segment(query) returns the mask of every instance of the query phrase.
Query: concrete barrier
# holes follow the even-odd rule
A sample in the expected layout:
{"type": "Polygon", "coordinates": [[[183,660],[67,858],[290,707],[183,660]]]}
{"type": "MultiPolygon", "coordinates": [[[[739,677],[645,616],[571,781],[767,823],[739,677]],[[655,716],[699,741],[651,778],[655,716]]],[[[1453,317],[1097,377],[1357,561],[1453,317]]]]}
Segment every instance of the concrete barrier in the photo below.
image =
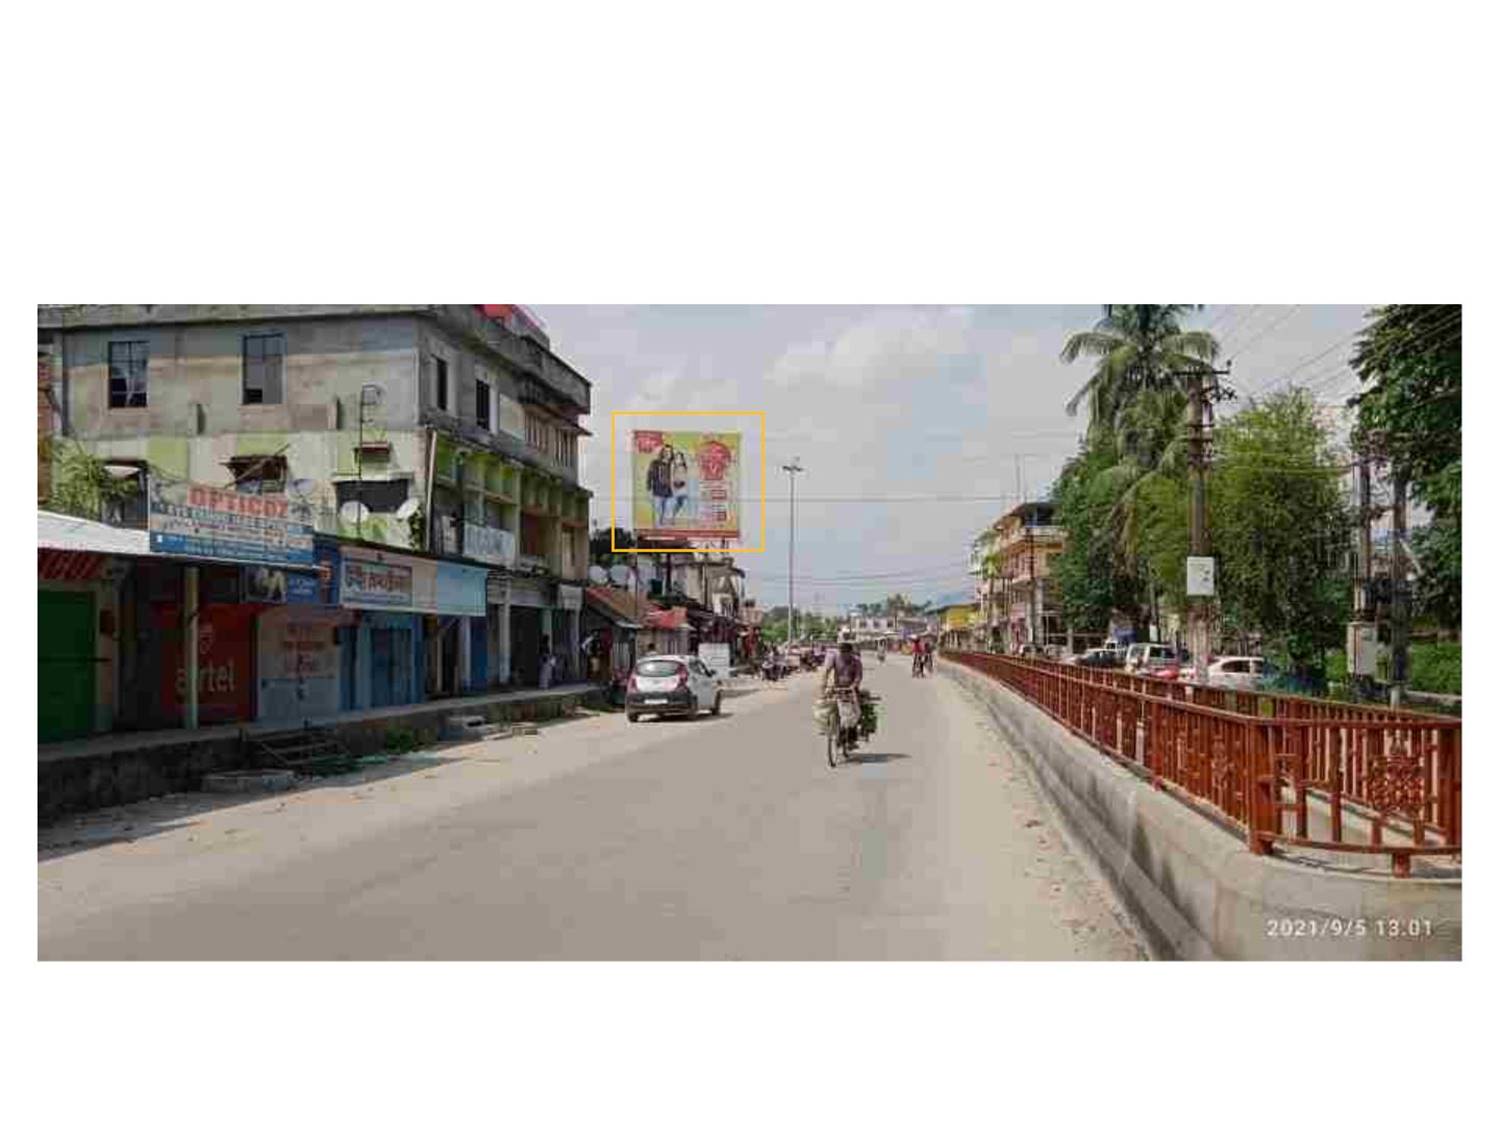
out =
{"type": "Polygon", "coordinates": [[[943,660],[938,669],[974,698],[1023,757],[1075,837],[1116,888],[1158,957],[1183,959],[1320,960],[1461,960],[1461,882],[1457,879],[1397,878],[1352,872],[1300,861],[1252,855],[1243,840],[1113,761],[1022,697],[972,669],[943,660]]]}

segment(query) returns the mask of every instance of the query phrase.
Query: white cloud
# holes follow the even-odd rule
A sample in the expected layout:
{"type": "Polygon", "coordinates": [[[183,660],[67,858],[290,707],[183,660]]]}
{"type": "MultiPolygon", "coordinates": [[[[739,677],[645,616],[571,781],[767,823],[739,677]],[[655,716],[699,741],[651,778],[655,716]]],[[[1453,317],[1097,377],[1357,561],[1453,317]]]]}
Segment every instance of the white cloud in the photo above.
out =
{"type": "Polygon", "coordinates": [[[874,308],[831,339],[803,341],[790,345],[765,376],[772,385],[792,386],[811,381],[823,381],[838,387],[853,388],[930,374],[945,361],[968,351],[973,308],[933,308],[874,308]]]}

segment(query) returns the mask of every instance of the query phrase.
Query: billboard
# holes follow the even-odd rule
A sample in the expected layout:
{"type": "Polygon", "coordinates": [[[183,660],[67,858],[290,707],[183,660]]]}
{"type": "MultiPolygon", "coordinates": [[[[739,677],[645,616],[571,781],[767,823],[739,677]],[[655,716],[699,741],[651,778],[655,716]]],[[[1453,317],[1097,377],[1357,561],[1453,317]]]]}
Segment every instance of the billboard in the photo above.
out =
{"type": "Polygon", "coordinates": [[[314,564],[313,527],[293,510],[285,496],[252,494],[192,482],[153,480],[148,519],[150,550],[155,553],[255,563],[310,566],[314,564]]]}
{"type": "Polygon", "coordinates": [[[737,432],[638,430],[632,432],[633,525],[636,532],[672,538],[739,539],[740,532],[741,435],[737,432]]]}

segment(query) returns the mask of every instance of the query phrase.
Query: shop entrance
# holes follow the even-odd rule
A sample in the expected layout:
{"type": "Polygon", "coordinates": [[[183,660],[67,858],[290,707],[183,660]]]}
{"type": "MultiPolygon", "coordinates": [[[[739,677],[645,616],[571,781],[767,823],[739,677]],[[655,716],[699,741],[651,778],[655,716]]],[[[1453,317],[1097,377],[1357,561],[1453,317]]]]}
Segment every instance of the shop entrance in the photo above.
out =
{"type": "Polygon", "coordinates": [[[511,665],[513,681],[523,686],[537,686],[540,675],[540,659],[543,631],[542,610],[533,608],[513,606],[511,610],[511,665]]]}
{"type": "Polygon", "coordinates": [[[95,688],[94,637],[94,596],[90,593],[47,591],[38,591],[38,729],[40,741],[51,741],[86,736],[92,729],[95,688]]]}
{"type": "Polygon", "coordinates": [[[375,707],[399,706],[411,703],[411,668],[412,664],[411,631],[407,629],[375,628],[370,631],[371,675],[371,693],[370,706],[375,707]]]}

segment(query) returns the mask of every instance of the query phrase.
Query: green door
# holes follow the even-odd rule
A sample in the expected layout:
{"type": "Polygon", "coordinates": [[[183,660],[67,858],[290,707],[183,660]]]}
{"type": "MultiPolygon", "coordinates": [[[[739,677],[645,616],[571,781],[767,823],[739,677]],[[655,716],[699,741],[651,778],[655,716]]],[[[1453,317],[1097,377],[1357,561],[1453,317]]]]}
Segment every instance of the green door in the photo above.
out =
{"type": "Polygon", "coordinates": [[[52,741],[85,736],[92,731],[95,693],[95,610],[93,594],[38,590],[38,716],[40,741],[52,741]]]}

